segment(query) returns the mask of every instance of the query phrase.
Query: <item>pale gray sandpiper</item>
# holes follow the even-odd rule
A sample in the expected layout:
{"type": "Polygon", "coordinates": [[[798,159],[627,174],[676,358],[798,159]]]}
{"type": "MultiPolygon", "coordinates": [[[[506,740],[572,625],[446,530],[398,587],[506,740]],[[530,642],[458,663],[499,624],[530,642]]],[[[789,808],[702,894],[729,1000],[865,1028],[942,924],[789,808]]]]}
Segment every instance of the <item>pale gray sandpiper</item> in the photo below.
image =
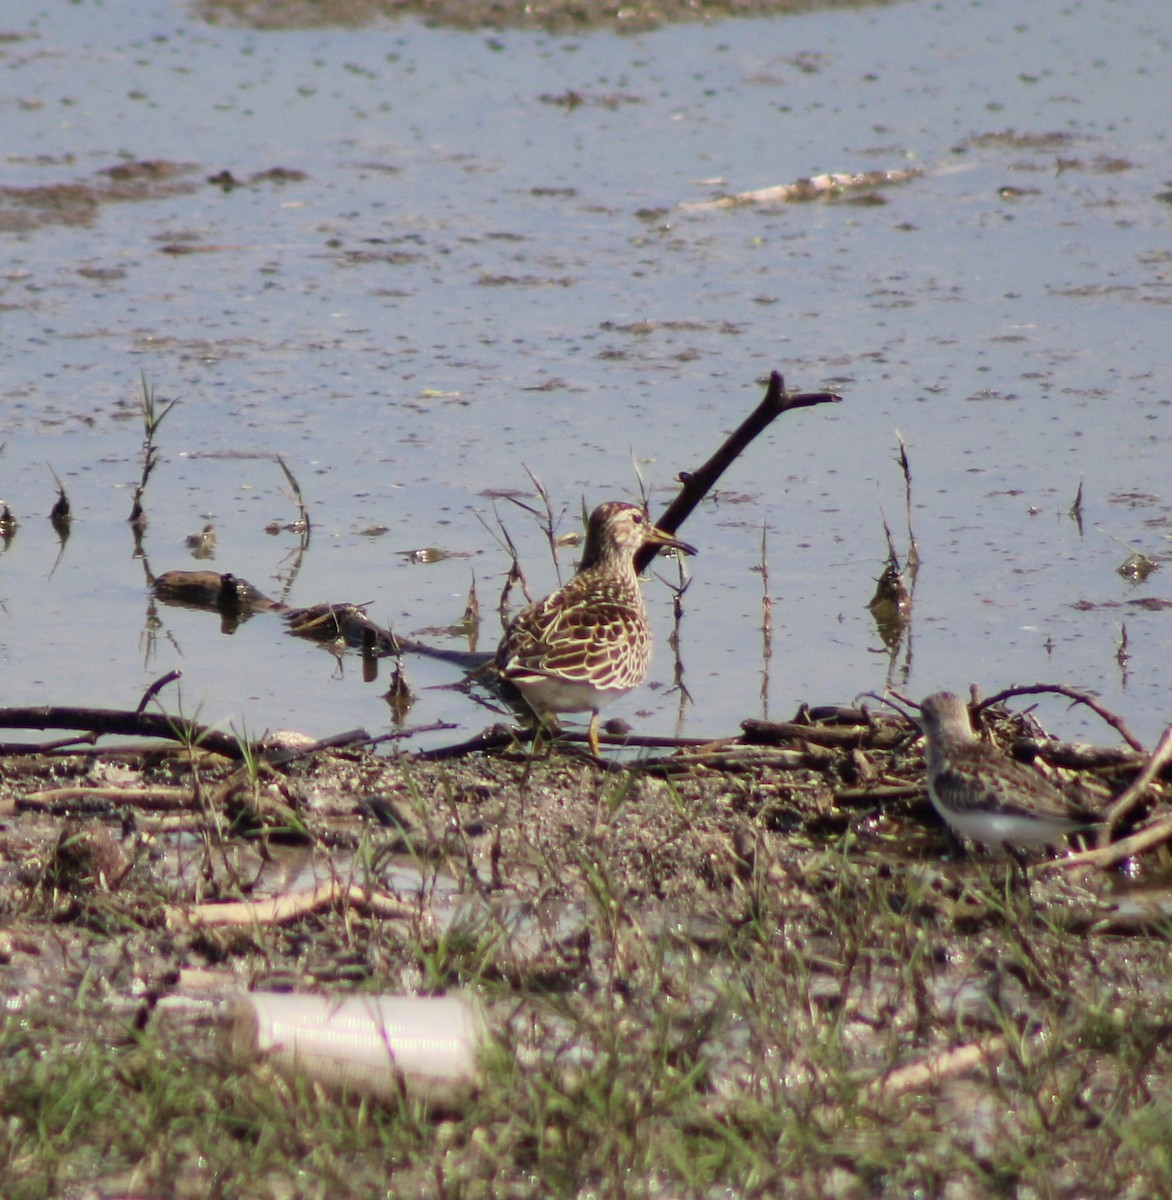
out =
{"type": "Polygon", "coordinates": [[[595,509],[589,520],[582,560],[575,576],[559,590],[521,610],[507,628],[497,650],[496,664],[502,676],[516,686],[540,722],[555,713],[591,712],[588,737],[592,753],[599,755],[597,727],[599,709],[640,685],[649,670],[652,636],[633,559],[644,545],[666,546],[691,555],[696,550],[654,526],[640,507],[624,502],[607,502],[595,509]]]}
{"type": "Polygon", "coordinates": [[[990,845],[1030,848],[1056,844],[1073,831],[1095,824],[1095,817],[1079,810],[1037,771],[1006,757],[978,739],[972,728],[968,708],[960,697],[946,691],[927,696],[919,706],[926,747],[927,785],[931,800],[941,816],[960,836],[990,845]]]}

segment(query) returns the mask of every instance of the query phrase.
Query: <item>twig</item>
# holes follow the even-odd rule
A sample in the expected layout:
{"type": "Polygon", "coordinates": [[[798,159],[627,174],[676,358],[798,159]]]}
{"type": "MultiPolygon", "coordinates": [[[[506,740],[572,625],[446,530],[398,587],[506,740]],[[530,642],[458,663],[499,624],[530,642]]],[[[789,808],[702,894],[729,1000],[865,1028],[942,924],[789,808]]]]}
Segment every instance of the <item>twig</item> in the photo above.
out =
{"type": "Polygon", "coordinates": [[[293,499],[297,506],[299,513],[298,520],[288,527],[292,531],[301,534],[303,539],[303,545],[308,545],[311,529],[311,522],[299,483],[279,453],[275,457],[293,492],[293,499]]]}
{"type": "Polygon", "coordinates": [[[876,1080],[867,1088],[867,1092],[887,1099],[910,1092],[918,1092],[985,1063],[994,1064],[1003,1056],[1007,1044],[1003,1037],[996,1036],[984,1043],[973,1043],[945,1050],[931,1058],[896,1069],[876,1080]]]}
{"type": "MultiPolygon", "coordinates": [[[[728,468],[757,436],[779,416],[791,410],[841,401],[842,397],[832,393],[790,393],[786,391],[782,376],[775,371],[771,373],[765,397],[758,406],[707,462],[694,471],[680,473],[681,490],[655,524],[666,533],[675,533],[728,468]]],[[[635,558],[636,571],[641,574],[658,552],[658,546],[643,546],[635,558]]]]}
{"type": "Polygon", "coordinates": [[[137,715],[142,714],[151,700],[166,686],[182,677],[182,673],[178,670],[171,670],[153,682],[144,692],[135,711],[137,715]]]}
{"type": "Polygon", "coordinates": [[[471,575],[465,610],[459,624],[465,629],[468,640],[470,652],[475,653],[479,635],[480,619],[480,606],[477,591],[475,573],[473,568],[471,575]]]}
{"type": "Polygon", "coordinates": [[[1103,810],[1104,826],[1100,834],[1100,845],[1106,844],[1111,832],[1125,816],[1132,811],[1152,782],[1172,757],[1172,726],[1168,726],[1147,763],[1125,791],[1103,810]]]}
{"type": "MultiPolygon", "coordinates": [[[[523,464],[525,470],[533,484],[536,491],[542,502],[544,509],[544,518],[541,522],[543,531],[546,537],[553,562],[559,585],[561,584],[561,569],[556,531],[556,521],[554,516],[552,504],[547,490],[541,480],[531,468],[523,464]]],[[[541,519],[534,509],[528,509],[541,519]]]]}
{"type": "Polygon", "coordinates": [[[358,886],[329,881],[306,891],[279,895],[266,900],[198,904],[186,909],[175,907],[168,910],[168,923],[172,925],[186,923],[195,927],[272,925],[289,923],[309,914],[341,904],[379,918],[410,920],[420,915],[418,907],[386,894],[369,892],[358,886]]]}
{"type": "Polygon", "coordinates": [[[1172,840],[1172,816],[1168,816],[1133,834],[1108,845],[1040,863],[1034,868],[1035,872],[1042,873],[1088,865],[1106,868],[1172,840]]]}
{"type": "Polygon", "coordinates": [[[1054,694],[1061,695],[1077,703],[1087,706],[1116,731],[1135,751],[1145,752],[1143,744],[1132,733],[1122,718],[1110,712],[1088,693],[1065,685],[1055,684],[1034,684],[1036,685],[1018,686],[1005,689],[982,701],[977,707],[982,711],[987,708],[1013,696],[1025,695],[1054,694]]]}
{"type": "Polygon", "coordinates": [[[631,464],[637,480],[640,504],[645,513],[649,512],[649,493],[643,473],[632,446],[630,450],[631,464]]]}
{"type": "MultiPolygon", "coordinates": [[[[876,581],[876,589],[868,605],[885,644],[892,652],[897,650],[907,626],[912,602],[911,594],[905,584],[904,577],[889,526],[881,511],[881,515],[888,553],[887,562],[880,576],[876,581]]],[[[914,553],[914,544],[909,554],[914,553]]]]}
{"type": "Polygon", "coordinates": [[[685,560],[683,555],[677,555],[678,583],[673,583],[657,573],[656,578],[671,590],[673,601],[673,620],[672,631],[667,641],[673,654],[673,685],[667,692],[679,691],[682,706],[694,702],[690,692],[684,682],[684,666],[681,651],[682,647],[681,630],[684,612],[683,597],[692,581],[687,577],[685,560]]]}
{"type": "MultiPolygon", "coordinates": [[[[498,603],[498,613],[503,627],[507,625],[508,598],[513,586],[519,585],[527,603],[531,599],[525,577],[520,565],[517,549],[494,504],[493,510],[497,523],[498,529],[494,531],[479,511],[474,512],[477,518],[490,534],[506,551],[510,557],[510,567],[498,603]]],[[[513,501],[533,513],[533,509],[519,501],[513,501]]]]}

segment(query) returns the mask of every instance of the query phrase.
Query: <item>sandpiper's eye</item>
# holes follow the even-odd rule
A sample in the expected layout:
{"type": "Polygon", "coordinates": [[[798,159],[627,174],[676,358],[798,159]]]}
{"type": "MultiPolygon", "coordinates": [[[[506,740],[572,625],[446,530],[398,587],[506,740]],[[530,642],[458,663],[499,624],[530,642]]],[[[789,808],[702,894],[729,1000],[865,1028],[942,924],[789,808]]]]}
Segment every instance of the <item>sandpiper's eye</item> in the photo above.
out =
{"type": "Polygon", "coordinates": [[[637,510],[632,513],[632,520],[635,525],[642,525],[645,521],[645,515],[637,510]]]}

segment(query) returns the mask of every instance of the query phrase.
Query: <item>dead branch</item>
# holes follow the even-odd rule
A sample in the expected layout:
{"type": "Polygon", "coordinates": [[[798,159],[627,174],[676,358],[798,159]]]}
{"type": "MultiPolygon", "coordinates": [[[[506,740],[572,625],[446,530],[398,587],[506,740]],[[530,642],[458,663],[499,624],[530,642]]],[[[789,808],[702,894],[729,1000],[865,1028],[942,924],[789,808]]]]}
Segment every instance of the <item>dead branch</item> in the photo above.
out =
{"type": "Polygon", "coordinates": [[[684,211],[698,211],[728,209],[745,205],[768,204],[780,204],[835,199],[844,194],[862,189],[874,189],[915,179],[924,173],[921,168],[903,168],[890,170],[879,170],[856,173],[823,173],[787,184],[769,186],[698,202],[681,202],[679,206],[684,211]]]}
{"type": "Polygon", "coordinates": [[[1131,835],[1108,845],[1040,863],[1033,869],[1040,873],[1085,866],[1111,867],[1128,858],[1150,850],[1172,840],[1172,817],[1167,816],[1131,835]]]}
{"type": "Polygon", "coordinates": [[[624,768],[640,774],[669,775],[690,775],[697,771],[718,772],[732,776],[738,774],[757,774],[764,770],[772,772],[827,772],[837,760],[831,751],[812,746],[799,750],[759,746],[739,746],[731,743],[726,750],[717,750],[710,741],[696,754],[677,753],[666,757],[643,759],[624,768]]]}
{"type": "MultiPolygon", "coordinates": [[[[488,728],[463,742],[421,751],[415,757],[422,761],[437,761],[459,758],[478,753],[523,745],[533,740],[533,730],[519,730],[499,725],[488,728]]],[[[600,744],[629,748],[642,748],[683,750],[737,744],[736,738],[715,739],[696,737],[676,737],[665,735],[642,735],[636,734],[612,735],[602,731],[599,736],[600,744]]],[[[558,744],[588,745],[587,734],[572,730],[563,730],[558,737],[558,744]]]]}
{"type": "Polygon", "coordinates": [[[151,584],[154,594],[165,603],[180,606],[218,611],[222,614],[245,615],[255,611],[283,611],[288,607],[266,596],[247,581],[231,574],[204,570],[171,570],[153,578],[151,584]]]}
{"type": "Polygon", "coordinates": [[[113,786],[99,787],[68,786],[26,793],[18,797],[15,803],[15,810],[53,813],[63,811],[108,812],[113,808],[125,806],[148,811],[173,811],[177,809],[191,809],[193,790],[188,787],[123,788],[113,786]]]}
{"type": "Polygon", "coordinates": [[[173,907],[168,910],[168,923],[172,926],[185,924],[196,927],[275,925],[290,923],[314,912],[341,906],[357,909],[366,915],[389,919],[411,920],[420,916],[418,907],[386,894],[369,892],[365,888],[336,881],[329,881],[306,891],[282,894],[265,900],[197,904],[188,908],[173,907]]]}
{"type": "Polygon", "coordinates": [[[750,718],[741,722],[744,743],[751,745],[807,744],[828,747],[853,747],[881,749],[890,749],[907,740],[909,730],[901,723],[886,721],[848,726],[812,725],[789,722],[779,722],[750,718]]]}
{"type": "Polygon", "coordinates": [[[165,687],[183,677],[179,670],[171,670],[153,682],[144,692],[135,711],[140,714],[145,711],[147,704],[165,687]]]}
{"type": "MultiPolygon", "coordinates": [[[[832,393],[791,393],[786,391],[783,377],[775,370],[771,373],[766,395],[758,406],[727,439],[711,458],[693,472],[681,472],[677,478],[682,485],[680,492],[655,524],[666,533],[675,533],[723,474],[757,436],[778,417],[791,410],[841,401],[842,397],[832,393]]],[[[635,557],[636,570],[641,573],[649,564],[657,552],[657,547],[650,545],[642,548],[635,557]]]]}
{"type": "Polygon", "coordinates": [[[296,609],[266,596],[245,580],[228,573],[174,570],[162,573],[151,581],[154,594],[166,604],[218,612],[225,617],[243,618],[254,612],[280,612],[290,624],[290,632],[300,636],[342,636],[348,643],[358,647],[368,644],[378,653],[393,655],[404,652],[430,657],[468,669],[480,666],[492,658],[491,654],[437,647],[412,639],[399,637],[371,620],[358,604],[324,604],[296,609]]]}
{"type": "Polygon", "coordinates": [[[236,737],[178,716],[158,713],[66,706],[0,707],[0,728],[84,730],[97,735],[144,736],[176,741],[238,761],[244,757],[244,749],[236,737]]]}
{"type": "Polygon", "coordinates": [[[980,702],[976,709],[981,711],[1014,696],[1025,695],[1054,694],[1061,695],[1089,708],[1114,729],[1135,750],[1144,752],[1144,746],[1131,732],[1123,719],[1105,708],[1089,693],[1062,684],[1037,684],[1033,685],[1016,686],[1003,690],[980,702]]]}
{"type": "Polygon", "coordinates": [[[483,752],[505,749],[524,740],[532,740],[532,732],[526,737],[526,731],[514,731],[502,726],[493,726],[475,735],[471,738],[454,744],[421,751],[416,757],[421,761],[441,761],[461,758],[483,752]]]}
{"type": "Polygon", "coordinates": [[[1015,756],[1027,761],[1037,756],[1053,766],[1083,772],[1120,768],[1134,769],[1140,767],[1145,757],[1142,753],[1121,745],[1106,747],[1072,743],[1050,738],[1015,738],[1014,743],[1015,756]]]}
{"type": "Polygon", "coordinates": [[[1106,844],[1112,831],[1124,817],[1129,814],[1172,757],[1172,725],[1165,731],[1151,757],[1127,789],[1103,811],[1104,825],[1100,834],[1100,845],[1106,844]]]}

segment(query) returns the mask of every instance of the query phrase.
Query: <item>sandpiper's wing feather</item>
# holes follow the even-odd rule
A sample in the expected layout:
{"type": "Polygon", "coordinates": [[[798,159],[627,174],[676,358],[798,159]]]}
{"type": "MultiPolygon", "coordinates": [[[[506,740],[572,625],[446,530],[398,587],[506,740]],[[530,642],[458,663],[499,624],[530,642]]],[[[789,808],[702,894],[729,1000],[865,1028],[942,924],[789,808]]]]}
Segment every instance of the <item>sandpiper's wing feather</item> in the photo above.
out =
{"type": "Polygon", "coordinates": [[[1087,816],[1073,805],[1046,779],[1036,771],[1012,759],[998,759],[995,770],[989,769],[987,748],[981,744],[954,746],[950,752],[950,764],[935,776],[934,785],[942,803],[958,813],[996,811],[1008,816],[1030,817],[1077,823],[1087,816]]]}
{"type": "Polygon", "coordinates": [[[618,588],[590,595],[588,603],[583,603],[587,588],[573,586],[580,581],[576,579],[561,590],[521,611],[509,628],[498,656],[498,665],[513,680],[530,675],[540,677],[560,677],[572,682],[587,682],[599,688],[626,688],[642,679],[650,660],[650,640],[637,594],[628,597],[618,588]]]}
{"type": "Polygon", "coordinates": [[[599,689],[620,688],[625,689],[642,680],[649,664],[650,640],[644,624],[636,618],[638,614],[628,606],[611,604],[594,604],[589,613],[577,613],[578,620],[559,623],[547,639],[540,665],[546,671],[570,680],[588,682],[599,689]]]}

